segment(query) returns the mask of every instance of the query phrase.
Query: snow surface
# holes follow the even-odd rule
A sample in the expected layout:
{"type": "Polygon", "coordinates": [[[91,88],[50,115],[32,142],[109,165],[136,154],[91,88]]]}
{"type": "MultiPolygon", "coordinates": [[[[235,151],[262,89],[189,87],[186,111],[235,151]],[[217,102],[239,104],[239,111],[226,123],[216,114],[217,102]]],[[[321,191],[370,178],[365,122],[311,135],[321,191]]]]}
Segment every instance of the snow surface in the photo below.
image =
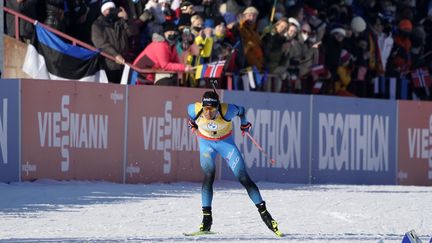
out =
{"type": "Polygon", "coordinates": [[[39,180],[34,182],[28,182],[5,184],[0,183],[0,241],[5,242],[181,242],[373,242],[401,242],[405,232],[414,229],[423,241],[427,243],[432,236],[432,188],[411,186],[363,186],[341,185],[302,185],[267,183],[258,183],[263,197],[267,202],[268,209],[279,223],[281,231],[287,234],[285,238],[278,238],[266,228],[253,204],[247,196],[246,192],[238,182],[220,181],[215,182],[215,193],[213,203],[213,230],[218,234],[198,237],[185,237],[182,233],[196,231],[201,220],[200,183],[148,184],[119,184],[104,182],[39,180]]]}

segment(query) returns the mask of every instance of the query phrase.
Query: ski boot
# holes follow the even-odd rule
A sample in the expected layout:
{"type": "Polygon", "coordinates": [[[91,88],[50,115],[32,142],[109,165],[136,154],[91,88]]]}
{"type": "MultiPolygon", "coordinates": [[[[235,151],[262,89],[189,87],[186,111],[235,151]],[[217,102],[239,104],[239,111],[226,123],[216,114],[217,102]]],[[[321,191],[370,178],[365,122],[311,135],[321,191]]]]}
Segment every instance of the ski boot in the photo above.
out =
{"type": "Polygon", "coordinates": [[[267,210],[265,202],[264,201],[261,203],[256,205],[263,221],[270,230],[274,232],[277,236],[281,237],[284,235],[279,231],[278,227],[278,223],[272,218],[271,214],[267,210]]]}
{"type": "Polygon", "coordinates": [[[201,232],[205,231],[209,232],[211,228],[212,222],[212,216],[211,207],[203,207],[202,209],[203,215],[203,219],[201,224],[199,228],[199,229],[201,232]]]}

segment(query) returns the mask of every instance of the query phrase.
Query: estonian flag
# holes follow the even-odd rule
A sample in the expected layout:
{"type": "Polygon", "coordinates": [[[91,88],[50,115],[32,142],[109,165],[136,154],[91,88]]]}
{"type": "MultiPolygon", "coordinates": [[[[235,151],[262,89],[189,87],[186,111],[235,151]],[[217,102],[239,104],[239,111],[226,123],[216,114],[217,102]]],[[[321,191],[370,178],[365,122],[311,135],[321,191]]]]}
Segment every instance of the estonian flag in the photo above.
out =
{"type": "Polygon", "coordinates": [[[98,52],[81,47],[68,44],[62,41],[61,39],[38,24],[35,25],[35,34],[32,43],[28,45],[27,51],[23,66],[23,71],[33,78],[38,79],[69,80],[90,81],[104,83],[108,82],[105,71],[100,66],[100,56],[98,52]]]}

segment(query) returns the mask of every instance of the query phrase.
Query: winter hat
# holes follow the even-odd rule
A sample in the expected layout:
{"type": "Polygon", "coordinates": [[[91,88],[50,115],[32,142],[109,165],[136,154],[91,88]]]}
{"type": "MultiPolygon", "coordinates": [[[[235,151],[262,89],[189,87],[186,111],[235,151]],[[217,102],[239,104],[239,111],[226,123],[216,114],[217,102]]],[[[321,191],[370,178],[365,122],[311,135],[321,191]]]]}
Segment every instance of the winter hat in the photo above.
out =
{"type": "Polygon", "coordinates": [[[111,8],[115,8],[116,7],[114,3],[115,2],[109,1],[104,1],[101,6],[101,13],[102,13],[106,10],[111,8]]]}
{"type": "Polygon", "coordinates": [[[403,31],[410,32],[412,31],[413,27],[411,21],[407,19],[403,19],[399,22],[398,27],[399,29],[403,31]]]}
{"type": "Polygon", "coordinates": [[[218,107],[220,103],[219,101],[219,97],[217,93],[213,91],[208,91],[204,93],[202,100],[202,106],[205,106],[218,107]]]}
{"type": "Polygon", "coordinates": [[[214,28],[215,24],[215,20],[210,18],[206,18],[208,19],[205,19],[203,26],[204,24],[204,28],[214,28]]]}
{"type": "Polygon", "coordinates": [[[243,14],[247,14],[249,13],[253,14],[257,14],[258,16],[259,12],[255,7],[251,6],[247,8],[243,11],[243,14]]]}
{"type": "Polygon", "coordinates": [[[331,35],[336,34],[336,33],[341,35],[345,37],[346,35],[345,27],[342,24],[338,23],[333,23],[330,27],[330,33],[331,35]]]}
{"type": "Polygon", "coordinates": [[[357,16],[353,18],[351,22],[351,28],[354,32],[359,33],[363,32],[366,28],[366,23],[362,17],[358,16],[357,16]]]}
{"type": "Polygon", "coordinates": [[[182,1],[182,3],[180,5],[180,9],[183,10],[190,6],[194,6],[193,5],[191,2],[187,1],[182,1]]]}
{"type": "Polygon", "coordinates": [[[230,12],[228,12],[224,14],[223,17],[225,21],[225,23],[228,25],[229,24],[237,21],[237,18],[235,14],[230,12]]]}
{"type": "Polygon", "coordinates": [[[335,27],[331,29],[330,34],[334,34],[337,33],[345,37],[346,36],[346,32],[344,28],[340,27],[335,27]]]}
{"type": "Polygon", "coordinates": [[[296,19],[292,17],[291,16],[288,20],[289,23],[294,25],[298,28],[296,29],[300,29],[300,24],[297,19],[296,19]]]}
{"type": "Polygon", "coordinates": [[[177,27],[176,26],[173,22],[169,21],[167,21],[163,23],[163,30],[164,32],[171,31],[178,31],[177,27]]]}

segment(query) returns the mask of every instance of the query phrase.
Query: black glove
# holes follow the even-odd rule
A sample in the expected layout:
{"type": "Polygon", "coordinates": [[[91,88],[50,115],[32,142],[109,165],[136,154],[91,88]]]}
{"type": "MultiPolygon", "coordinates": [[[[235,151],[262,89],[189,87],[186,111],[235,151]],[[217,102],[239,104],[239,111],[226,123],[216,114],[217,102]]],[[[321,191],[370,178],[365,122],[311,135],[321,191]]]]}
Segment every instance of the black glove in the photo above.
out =
{"type": "Polygon", "coordinates": [[[196,132],[194,131],[198,129],[198,125],[193,120],[189,119],[188,122],[188,126],[191,130],[191,132],[196,132]]]}
{"type": "Polygon", "coordinates": [[[247,122],[247,123],[243,125],[243,123],[240,127],[240,128],[242,132],[243,136],[245,132],[249,132],[252,126],[250,122],[247,122]]]}

